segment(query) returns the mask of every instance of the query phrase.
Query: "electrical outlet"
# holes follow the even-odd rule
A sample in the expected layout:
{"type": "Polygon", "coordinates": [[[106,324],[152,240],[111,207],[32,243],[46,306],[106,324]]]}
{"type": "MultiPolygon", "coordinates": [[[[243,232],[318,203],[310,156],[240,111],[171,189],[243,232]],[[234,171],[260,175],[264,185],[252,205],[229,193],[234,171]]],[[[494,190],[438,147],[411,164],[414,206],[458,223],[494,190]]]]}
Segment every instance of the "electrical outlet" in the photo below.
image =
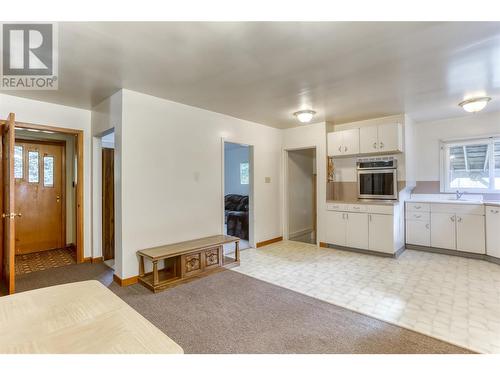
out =
{"type": "Polygon", "coordinates": [[[265,183],[271,183],[271,177],[265,177],[265,183]]]}

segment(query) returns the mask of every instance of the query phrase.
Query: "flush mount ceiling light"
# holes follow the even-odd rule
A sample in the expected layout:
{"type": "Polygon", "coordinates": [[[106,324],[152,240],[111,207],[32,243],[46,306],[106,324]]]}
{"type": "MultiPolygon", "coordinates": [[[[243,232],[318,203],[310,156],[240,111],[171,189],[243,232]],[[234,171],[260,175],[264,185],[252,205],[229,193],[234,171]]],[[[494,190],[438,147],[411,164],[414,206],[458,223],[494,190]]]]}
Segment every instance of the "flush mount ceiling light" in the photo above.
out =
{"type": "Polygon", "coordinates": [[[475,98],[472,98],[464,101],[458,104],[465,110],[465,111],[474,113],[480,111],[486,107],[487,103],[492,99],[489,97],[479,97],[475,98]]]}
{"type": "Polygon", "coordinates": [[[302,110],[294,113],[292,114],[302,123],[309,123],[312,119],[316,112],[312,110],[302,110]]]}

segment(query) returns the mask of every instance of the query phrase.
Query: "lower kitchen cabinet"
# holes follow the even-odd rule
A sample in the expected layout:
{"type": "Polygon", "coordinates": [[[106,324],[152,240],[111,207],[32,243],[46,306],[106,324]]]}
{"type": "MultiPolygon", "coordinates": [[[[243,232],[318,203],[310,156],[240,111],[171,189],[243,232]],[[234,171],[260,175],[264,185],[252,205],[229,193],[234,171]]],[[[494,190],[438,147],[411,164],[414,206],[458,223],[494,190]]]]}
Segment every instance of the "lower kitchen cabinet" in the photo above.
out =
{"type": "Polygon", "coordinates": [[[406,243],[411,244],[422,246],[430,247],[431,245],[430,227],[430,223],[426,221],[408,220],[406,223],[406,243]]]}
{"type": "Polygon", "coordinates": [[[494,206],[486,206],[486,251],[487,255],[495,257],[500,258],[500,207],[494,206]]]}
{"type": "Polygon", "coordinates": [[[374,251],[393,253],[394,251],[394,219],[393,215],[375,214],[369,214],[368,221],[368,231],[369,235],[368,244],[368,249],[374,251]]]}
{"type": "MultiPolygon", "coordinates": [[[[326,218],[325,239],[328,244],[343,246],[351,248],[394,254],[397,247],[400,248],[399,242],[403,243],[403,238],[398,238],[399,232],[395,233],[396,229],[399,225],[396,213],[395,206],[389,206],[361,205],[357,204],[351,205],[333,205],[327,209],[326,218]]],[[[403,221],[401,221],[401,228],[403,225],[403,221]]],[[[400,220],[404,220],[400,215],[400,220]]]]}
{"type": "Polygon", "coordinates": [[[346,222],[345,218],[346,212],[328,211],[326,217],[326,225],[327,223],[326,232],[326,239],[327,243],[343,246],[346,246],[346,222]]]}
{"type": "Polygon", "coordinates": [[[431,246],[439,248],[456,250],[456,228],[455,224],[456,216],[455,214],[447,213],[431,213],[431,246]]]}
{"type": "Polygon", "coordinates": [[[456,249],[460,251],[464,251],[483,254],[485,253],[485,216],[464,214],[456,214],[456,249]]]}
{"type": "Polygon", "coordinates": [[[346,246],[354,248],[363,249],[367,249],[369,241],[368,214],[366,213],[352,213],[350,212],[345,214],[347,226],[346,227],[346,246]]]}
{"type": "Polygon", "coordinates": [[[406,207],[406,243],[416,245],[481,254],[486,254],[486,238],[484,206],[478,204],[424,203],[407,202],[406,207]],[[417,211],[417,207],[422,209],[417,211]]]}

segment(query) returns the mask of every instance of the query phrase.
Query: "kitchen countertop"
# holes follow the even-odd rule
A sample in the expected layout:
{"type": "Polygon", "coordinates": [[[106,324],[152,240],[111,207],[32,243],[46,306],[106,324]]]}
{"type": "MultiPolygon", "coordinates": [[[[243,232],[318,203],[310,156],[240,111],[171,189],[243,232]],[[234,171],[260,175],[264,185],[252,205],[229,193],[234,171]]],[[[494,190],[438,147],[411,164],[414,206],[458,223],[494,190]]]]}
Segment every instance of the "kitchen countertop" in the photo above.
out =
{"type": "Polygon", "coordinates": [[[400,203],[399,201],[395,200],[396,201],[384,200],[367,200],[357,199],[353,199],[351,200],[327,200],[326,203],[329,204],[347,204],[378,205],[384,205],[393,206],[400,203]]]}
{"type": "Polygon", "coordinates": [[[406,200],[406,202],[431,203],[450,204],[454,204],[477,205],[481,205],[500,206],[500,201],[486,200],[475,200],[471,198],[467,199],[460,200],[443,198],[429,197],[428,198],[424,197],[415,197],[406,200]]]}

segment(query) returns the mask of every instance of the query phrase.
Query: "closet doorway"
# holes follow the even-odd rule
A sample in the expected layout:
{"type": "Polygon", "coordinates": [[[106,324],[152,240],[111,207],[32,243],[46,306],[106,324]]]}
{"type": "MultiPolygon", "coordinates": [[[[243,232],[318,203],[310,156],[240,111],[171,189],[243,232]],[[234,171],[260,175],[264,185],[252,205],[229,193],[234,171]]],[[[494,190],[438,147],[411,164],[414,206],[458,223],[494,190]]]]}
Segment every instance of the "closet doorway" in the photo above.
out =
{"type": "Polygon", "coordinates": [[[285,187],[287,228],[286,232],[289,240],[302,242],[316,244],[317,240],[317,193],[316,152],[316,148],[304,148],[306,149],[286,150],[286,168],[285,187]]]}
{"type": "Polygon", "coordinates": [[[114,146],[114,131],[105,135],[101,138],[102,154],[102,229],[102,252],[104,263],[109,267],[114,269],[115,259],[115,201],[114,158],[115,153],[114,146]]]}

